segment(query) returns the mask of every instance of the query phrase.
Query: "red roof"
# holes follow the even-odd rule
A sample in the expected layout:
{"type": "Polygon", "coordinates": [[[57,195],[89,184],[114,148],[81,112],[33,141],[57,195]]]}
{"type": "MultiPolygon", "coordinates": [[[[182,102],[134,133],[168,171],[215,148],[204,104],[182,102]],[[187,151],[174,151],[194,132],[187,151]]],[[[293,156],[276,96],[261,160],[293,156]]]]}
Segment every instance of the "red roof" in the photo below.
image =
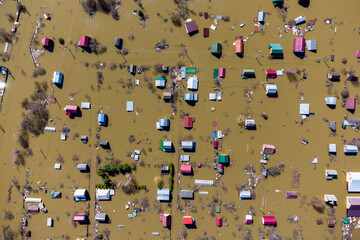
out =
{"type": "Polygon", "coordinates": [[[169,227],[171,223],[171,215],[167,214],[160,214],[160,221],[162,222],[162,226],[165,227],[169,227]]]}
{"type": "Polygon", "coordinates": [[[252,224],[252,220],[250,219],[245,219],[244,222],[244,224],[252,224]]]}
{"type": "Polygon", "coordinates": [[[355,110],[356,103],[356,99],[354,98],[347,98],[346,105],[346,109],[349,110],[355,110]]]}
{"type": "Polygon", "coordinates": [[[222,218],[216,218],[216,226],[221,227],[222,226],[222,222],[223,222],[222,218]]]}
{"type": "Polygon", "coordinates": [[[305,52],[305,38],[295,38],[294,41],[293,52],[297,53],[301,53],[305,52]]]}
{"type": "Polygon", "coordinates": [[[41,42],[43,46],[47,46],[45,47],[49,46],[50,42],[50,39],[46,38],[43,38],[41,42]]]}
{"type": "Polygon", "coordinates": [[[267,70],[267,78],[269,78],[273,79],[277,77],[277,73],[276,70],[267,70]]]}
{"type": "Polygon", "coordinates": [[[65,109],[66,113],[66,115],[70,116],[71,114],[76,113],[77,113],[78,109],[78,106],[74,105],[66,105],[65,109]]]}
{"type": "Polygon", "coordinates": [[[287,191],[286,194],[286,198],[289,198],[287,199],[292,198],[297,198],[297,192],[295,191],[287,191]]]}
{"type": "Polygon", "coordinates": [[[242,36],[236,36],[235,39],[235,53],[238,54],[242,54],[243,52],[243,41],[242,36]]]}
{"type": "Polygon", "coordinates": [[[209,37],[209,28],[203,28],[203,37],[209,37]]]}
{"type": "Polygon", "coordinates": [[[193,223],[193,218],[190,216],[184,216],[183,219],[183,224],[188,225],[194,224],[193,223]]]}
{"type": "Polygon", "coordinates": [[[184,117],[183,122],[184,129],[185,128],[191,128],[193,127],[193,123],[195,120],[195,118],[193,117],[184,117]]]}
{"type": "Polygon", "coordinates": [[[73,219],[74,222],[84,222],[86,217],[86,215],[84,214],[76,214],[73,219]]]}
{"type": "Polygon", "coordinates": [[[80,39],[79,43],[78,41],[78,46],[83,47],[88,47],[89,45],[89,39],[91,39],[87,36],[81,36],[80,39]]]}
{"type": "Polygon", "coordinates": [[[226,69],[224,68],[220,68],[219,77],[224,78],[226,74],[226,69]]]}
{"type": "Polygon", "coordinates": [[[263,145],[263,154],[267,154],[271,155],[274,154],[275,150],[275,146],[274,145],[264,144],[263,145]]]}
{"type": "Polygon", "coordinates": [[[359,58],[360,58],[360,51],[359,49],[356,53],[356,57],[359,58]]]}
{"type": "Polygon", "coordinates": [[[276,220],[274,216],[263,216],[262,219],[262,223],[265,225],[276,225],[276,220]]]}
{"type": "Polygon", "coordinates": [[[180,170],[181,170],[181,174],[182,173],[190,174],[192,172],[192,168],[191,165],[181,165],[180,170]]]}
{"type": "Polygon", "coordinates": [[[213,146],[215,150],[216,149],[218,148],[218,143],[215,139],[213,142],[213,146]]]}
{"type": "Polygon", "coordinates": [[[34,205],[30,205],[29,207],[28,205],[28,212],[31,213],[37,213],[39,211],[39,207],[34,205]]]}

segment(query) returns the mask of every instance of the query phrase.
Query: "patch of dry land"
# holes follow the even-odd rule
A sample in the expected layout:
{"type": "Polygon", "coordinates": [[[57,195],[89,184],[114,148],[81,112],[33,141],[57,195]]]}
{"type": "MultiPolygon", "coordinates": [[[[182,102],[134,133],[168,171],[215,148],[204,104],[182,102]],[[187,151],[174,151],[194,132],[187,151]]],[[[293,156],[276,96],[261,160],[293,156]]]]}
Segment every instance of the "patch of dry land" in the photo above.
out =
{"type": "MultiPolygon", "coordinates": [[[[0,79],[1,100],[0,135],[1,224],[3,239],[272,239],[349,239],[357,234],[358,218],[347,218],[347,197],[360,197],[357,193],[347,193],[347,172],[360,172],[358,154],[344,155],[343,145],[352,145],[355,151],[359,145],[359,85],[357,79],[359,63],[355,53],[360,50],[359,25],[360,1],[312,1],[308,4],[285,0],[283,7],[274,7],[273,1],[230,1],[91,0],[23,1],[2,0],[0,7],[0,65],[4,66],[0,79]],[[302,55],[293,53],[294,39],[302,37],[308,40],[317,40],[316,51],[305,50],[302,55]],[[195,21],[199,31],[191,36],[186,31],[185,22],[188,18],[195,21]],[[235,54],[235,36],[243,36],[243,57],[235,54]],[[281,44],[283,55],[270,56],[269,44],[281,44]],[[338,177],[331,180],[326,179],[325,170],[336,170],[338,177]],[[106,114],[107,125],[98,125],[98,114],[106,114]],[[62,84],[54,84],[54,72],[62,73],[62,84]],[[255,76],[242,78],[243,69],[254,70],[255,76]],[[263,216],[270,221],[275,217],[276,225],[262,225],[263,216]],[[340,80],[328,79],[329,72],[339,72],[340,80]],[[326,97],[336,101],[336,105],[329,108],[324,101],[326,97]],[[258,25],[258,11],[264,11],[265,21],[258,25]],[[186,190],[193,198],[180,198],[180,190],[186,190]],[[267,78],[267,70],[277,70],[275,78],[267,78]],[[304,107],[309,106],[309,113],[299,114],[300,104],[304,107]],[[329,154],[329,144],[336,144],[337,153],[329,154]],[[81,193],[86,189],[86,202],[73,194],[81,193]],[[305,23],[296,24],[294,18],[306,16],[305,23]],[[115,38],[122,38],[122,46],[114,47],[115,38]],[[248,129],[249,120],[255,120],[255,129],[248,129]],[[184,216],[189,216],[192,224],[184,225],[184,216]],[[213,50],[221,50],[217,57],[210,53],[214,42],[213,50]],[[268,96],[270,89],[277,88],[277,95],[268,96]],[[286,193],[291,191],[298,198],[286,198],[286,193]],[[209,37],[204,37],[204,28],[210,28],[209,37]],[[354,111],[346,110],[355,100],[354,111]],[[334,122],[337,128],[332,131],[328,126],[334,122]],[[253,220],[244,224],[246,214],[253,220]],[[105,223],[94,219],[103,217],[105,212],[105,223]],[[192,129],[183,127],[192,121],[192,129]],[[45,20],[44,12],[51,16],[45,20]],[[185,101],[189,97],[198,101],[185,101]],[[192,146],[194,151],[184,151],[192,146]],[[90,103],[90,110],[83,104],[90,103]]],[[[273,52],[280,51],[277,45],[272,45],[273,52]]]]}

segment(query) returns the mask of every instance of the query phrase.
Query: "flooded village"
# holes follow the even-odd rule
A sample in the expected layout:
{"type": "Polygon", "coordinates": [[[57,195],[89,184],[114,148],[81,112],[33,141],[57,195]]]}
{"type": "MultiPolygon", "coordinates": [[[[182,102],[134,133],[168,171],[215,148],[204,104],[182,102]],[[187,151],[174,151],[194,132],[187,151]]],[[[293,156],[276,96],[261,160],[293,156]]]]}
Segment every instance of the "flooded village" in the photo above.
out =
{"type": "Polygon", "coordinates": [[[1,239],[290,239],[360,239],[360,168],[358,150],[360,146],[359,84],[358,80],[360,57],[359,1],[268,0],[256,1],[181,0],[167,1],[143,0],[88,0],[28,1],[0,0],[0,129],[1,229],[1,239]]]}

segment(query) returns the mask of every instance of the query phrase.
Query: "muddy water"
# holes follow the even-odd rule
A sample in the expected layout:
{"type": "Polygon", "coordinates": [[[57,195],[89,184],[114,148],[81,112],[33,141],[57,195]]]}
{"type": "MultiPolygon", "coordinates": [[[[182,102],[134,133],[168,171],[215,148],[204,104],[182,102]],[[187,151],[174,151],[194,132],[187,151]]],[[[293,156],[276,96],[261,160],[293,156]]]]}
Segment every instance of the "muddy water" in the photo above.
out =
{"type": "MultiPolygon", "coordinates": [[[[354,56],[359,42],[356,23],[360,20],[356,15],[359,3],[328,1],[326,6],[313,1],[308,9],[289,1],[288,20],[304,14],[308,19],[318,18],[314,31],[305,35],[306,39],[318,39],[318,53],[307,52],[307,60],[301,60],[292,54],[293,33],[285,33],[279,38],[277,28],[284,30],[280,10],[273,8],[271,1],[248,4],[245,0],[235,5],[230,1],[190,1],[188,6],[196,12],[229,15],[232,20],[227,23],[220,21],[217,31],[211,31],[208,39],[202,38],[202,28],[210,26],[213,22],[197,16],[191,16],[198,24],[200,33],[190,38],[183,27],[177,28],[163,21],[176,8],[171,1],[162,4],[160,10],[156,1],[144,1],[144,7],[150,18],[145,25],[130,13],[138,7],[132,1],[126,2],[119,9],[120,21],[116,22],[109,15],[97,14],[90,20],[79,4],[72,1],[35,1],[26,5],[31,15],[21,14],[18,36],[19,40],[13,49],[11,59],[6,65],[13,73],[15,79],[9,78],[0,121],[6,132],[0,134],[2,167],[1,172],[2,192],[6,193],[14,176],[22,186],[25,182],[25,169],[30,168],[30,185],[35,188],[46,183],[47,195],[43,191],[29,195],[42,198],[49,212],[37,214],[30,219],[28,230],[32,230],[32,239],[53,238],[66,234],[72,238],[94,236],[94,186],[102,180],[96,175],[95,155],[99,155],[105,164],[112,155],[102,149],[96,150],[97,113],[100,109],[109,116],[109,126],[101,129],[101,139],[109,141],[115,158],[132,164],[133,159],[126,157],[128,152],[142,148],[147,152],[140,157],[146,163],[133,174],[139,185],[147,185],[148,192],[142,191],[134,195],[125,195],[119,190],[110,202],[100,202],[100,206],[107,212],[112,223],[98,226],[100,232],[107,228],[111,231],[110,238],[149,239],[152,232],[160,232],[160,238],[177,238],[182,226],[182,215],[176,207],[178,189],[193,189],[195,179],[215,180],[215,173],[211,166],[215,152],[208,140],[212,131],[230,129],[231,133],[224,139],[222,152],[230,154],[233,166],[227,168],[217,187],[204,187],[199,190],[210,194],[201,196],[197,193],[191,203],[198,211],[192,214],[187,207],[185,215],[192,215],[196,222],[196,229],[187,229],[187,240],[205,236],[220,239],[244,238],[245,228],[251,229],[254,240],[259,238],[258,229],[262,227],[260,206],[266,213],[271,212],[279,222],[276,229],[284,237],[292,237],[295,229],[306,239],[318,239],[333,238],[326,225],[316,225],[316,219],[322,219],[326,223],[327,214],[317,213],[309,204],[313,195],[335,194],[339,200],[335,216],[339,222],[345,215],[345,176],[341,170],[360,171],[356,157],[346,157],[341,153],[342,139],[349,141],[358,135],[353,129],[339,129],[344,115],[358,117],[358,112],[351,114],[339,105],[345,77],[334,84],[330,95],[325,87],[326,75],[330,70],[324,62],[315,60],[335,54],[335,61],[326,63],[340,73],[342,68],[355,69],[359,66],[354,56]],[[171,130],[167,132],[156,131],[155,122],[160,118],[169,118],[173,115],[170,106],[158,98],[162,90],[152,93],[146,86],[145,75],[153,82],[155,77],[152,69],[138,76],[141,85],[130,89],[122,88],[128,79],[135,80],[126,70],[103,69],[105,82],[97,92],[96,70],[93,66],[97,61],[123,63],[124,59],[113,48],[114,37],[124,37],[124,47],[130,49],[130,54],[126,56],[127,64],[148,65],[163,63],[171,66],[180,61],[197,68],[200,83],[198,103],[193,107],[183,102],[176,107],[196,118],[193,130],[184,130],[178,112],[171,121],[171,130]],[[15,169],[11,161],[11,150],[18,148],[14,136],[21,116],[20,101],[32,92],[34,80],[46,80],[50,84],[53,71],[64,72],[64,88],[54,88],[54,95],[59,102],[48,106],[53,123],[58,132],[64,125],[71,129],[67,141],[60,141],[60,133],[46,133],[30,142],[35,155],[26,161],[26,166],[15,169]],[[194,170],[194,176],[180,176],[180,184],[176,183],[171,207],[161,202],[162,212],[173,214],[171,231],[162,228],[155,210],[156,190],[153,177],[160,174],[159,164],[173,162],[178,170],[178,140],[190,136],[198,143],[196,152],[190,154],[192,163],[203,163],[205,167],[194,170]],[[243,167],[252,163],[260,176],[259,152],[263,143],[275,144],[277,152],[270,158],[269,165],[274,165],[281,161],[285,162],[285,171],[279,176],[261,180],[255,191],[257,197],[250,201],[239,201],[236,185],[247,183],[249,175],[243,175],[243,167]],[[39,7],[44,5],[53,17],[40,31],[38,42],[42,37],[65,38],[69,51],[55,41],[54,53],[46,52],[39,62],[47,71],[46,75],[37,79],[30,78],[33,67],[28,48],[39,14],[43,12],[39,7]],[[274,80],[278,87],[279,98],[267,98],[261,84],[265,79],[265,70],[270,69],[300,68],[308,71],[308,79],[293,84],[285,75],[274,80]],[[235,35],[249,36],[253,29],[253,20],[259,10],[267,11],[265,33],[257,33],[245,43],[245,56],[242,60],[234,55],[232,43],[235,35]],[[208,214],[209,207],[204,207],[216,194],[222,202],[234,201],[237,211],[231,212],[224,209],[215,217],[226,217],[229,226],[215,227],[215,218],[208,214]],[[85,34],[96,38],[108,48],[107,54],[97,56],[82,52],[71,44],[85,34]],[[207,94],[213,90],[212,68],[227,67],[227,74],[222,84],[223,102],[209,102],[207,94]],[[149,198],[151,210],[129,220],[124,206],[128,201],[149,198]],[[87,100],[86,95],[90,96],[92,107],[91,111],[83,110],[81,118],[69,119],[62,109],[68,104],[79,104],[87,100]],[[248,109],[258,125],[256,131],[244,131],[236,124],[236,117],[248,109]],[[301,91],[313,114],[301,125],[297,124],[301,91]],[[284,60],[269,60],[267,46],[271,43],[281,43],[284,49],[284,60]],[[73,203],[72,195],[76,187],[89,189],[91,201],[84,203],[73,203]],[[71,218],[75,212],[84,212],[89,210],[90,225],[71,225],[71,218]],[[251,205],[255,210],[254,224],[238,231],[236,226],[241,224],[251,205]],[[211,56],[208,49],[213,41],[223,44],[223,56],[220,60],[211,56]],[[160,140],[172,140],[176,148],[175,154],[160,152],[160,140]],[[339,148],[335,163],[331,163],[327,153],[328,143],[336,143],[339,148]],[[325,96],[340,96],[336,109],[328,109],[323,102],[325,96]],[[154,53],[154,43],[165,38],[171,47],[160,53],[154,53]],[[255,68],[256,79],[241,80],[241,68],[255,68]],[[330,137],[330,131],[323,117],[337,121],[338,135],[330,137]],[[292,173],[296,168],[301,172],[300,187],[295,189],[291,187],[292,173]],[[324,174],[325,169],[336,169],[340,179],[326,182],[324,174]],[[76,163],[90,163],[92,175],[76,171],[76,163]],[[243,89],[250,87],[258,84],[249,105],[243,89]],[[299,191],[300,198],[288,201],[284,196],[288,190],[299,191]],[[55,157],[59,154],[65,159],[61,170],[54,170],[55,157]],[[138,114],[125,112],[126,101],[133,101],[138,114]],[[180,43],[185,45],[190,59],[177,57],[181,50],[180,43]],[[300,216],[299,224],[288,224],[287,217],[295,214],[300,216]],[[50,190],[62,191],[62,199],[50,199],[50,190]],[[89,144],[82,144],[79,138],[73,137],[77,134],[89,136],[89,144]],[[324,25],[323,18],[334,18],[336,25],[324,25]],[[54,218],[54,228],[46,227],[46,217],[54,218]],[[311,161],[316,156],[320,157],[315,169],[311,161]],[[267,121],[259,116],[263,112],[270,114],[267,121]],[[128,138],[132,133],[137,140],[129,144],[128,138]],[[308,146],[300,144],[303,137],[309,140],[308,146]],[[340,60],[346,56],[349,62],[344,66],[340,60]],[[247,23],[242,29],[238,26],[243,20],[247,23]],[[135,34],[135,40],[128,40],[129,34],[135,34]],[[213,120],[219,121],[215,128],[211,124],[213,120]],[[117,225],[125,225],[125,229],[119,229],[117,225]],[[236,21],[235,33],[231,28],[236,21]],[[84,62],[89,62],[89,67],[84,67],[84,62]],[[337,34],[331,28],[337,26],[337,34]],[[75,154],[80,160],[72,160],[75,154]]],[[[9,225],[16,231],[21,221],[22,201],[17,191],[13,187],[10,203],[6,203],[6,194],[1,198],[3,209],[9,209],[16,217],[11,221],[1,219],[2,225],[9,225]]],[[[3,12],[15,12],[14,2],[7,0],[0,7],[3,12]]],[[[351,98],[358,94],[358,87],[348,83],[351,98]]],[[[1,14],[1,27],[9,29],[11,25],[1,14]]],[[[338,223],[333,231],[337,238],[341,238],[341,227],[338,223]]],[[[184,200],[179,200],[180,206],[185,207],[184,200]]],[[[115,180],[120,181],[124,177],[118,176],[115,180]]],[[[164,177],[165,187],[169,178],[164,177]]]]}

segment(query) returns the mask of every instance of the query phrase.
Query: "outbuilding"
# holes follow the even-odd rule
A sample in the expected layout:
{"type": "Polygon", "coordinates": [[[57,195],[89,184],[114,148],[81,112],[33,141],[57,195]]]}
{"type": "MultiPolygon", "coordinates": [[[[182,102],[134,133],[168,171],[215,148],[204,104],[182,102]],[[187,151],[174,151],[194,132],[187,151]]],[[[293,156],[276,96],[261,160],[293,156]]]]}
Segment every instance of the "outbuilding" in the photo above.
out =
{"type": "Polygon", "coordinates": [[[220,57],[222,53],[222,45],[219,43],[212,43],[211,46],[211,54],[217,57],[220,57]]]}
{"type": "Polygon", "coordinates": [[[336,170],[327,170],[326,168],[325,173],[325,175],[327,180],[337,179],[338,175],[338,174],[336,170]]]}
{"type": "Polygon", "coordinates": [[[132,101],[127,101],[126,104],[126,111],[129,112],[133,112],[134,110],[134,102],[132,101]]]}
{"type": "Polygon", "coordinates": [[[46,47],[44,48],[50,47],[51,43],[51,40],[48,38],[43,38],[41,42],[43,47],[46,47]]]}
{"type": "Polygon", "coordinates": [[[170,125],[170,120],[168,119],[160,119],[158,120],[160,121],[156,122],[156,126],[157,130],[161,130],[168,129],[170,125]]]}
{"type": "Polygon", "coordinates": [[[101,213],[102,212],[97,212],[95,215],[95,221],[102,222],[106,222],[107,220],[107,214],[105,212],[101,213]]]}
{"type": "Polygon", "coordinates": [[[344,152],[345,154],[349,154],[349,155],[353,154],[357,154],[358,152],[358,147],[355,145],[345,145],[343,146],[344,152]]]}
{"type": "Polygon", "coordinates": [[[171,152],[172,150],[172,142],[170,141],[161,141],[161,150],[165,152],[171,152]]]}
{"type": "Polygon", "coordinates": [[[253,78],[255,78],[255,73],[254,69],[242,69],[242,79],[253,78]]]}
{"type": "Polygon", "coordinates": [[[75,202],[82,201],[87,201],[87,198],[88,194],[86,189],[76,189],[74,193],[74,200],[75,202]]]}
{"type": "Polygon", "coordinates": [[[276,225],[276,220],[274,216],[264,216],[263,215],[262,220],[263,225],[276,225]]]}
{"type": "Polygon", "coordinates": [[[273,145],[267,144],[263,144],[263,148],[262,150],[263,154],[273,155],[275,152],[275,146],[273,145]]]}
{"type": "Polygon", "coordinates": [[[28,208],[28,213],[38,213],[39,211],[39,207],[35,205],[29,205],[28,208]]]}
{"type": "Polygon", "coordinates": [[[55,71],[53,75],[53,77],[52,82],[57,85],[61,85],[63,81],[63,74],[61,72],[57,72],[55,71]]]}
{"type": "Polygon", "coordinates": [[[310,109],[309,111],[310,105],[311,104],[305,103],[300,103],[300,107],[299,114],[302,115],[309,115],[310,113],[310,109]]]}
{"type": "Polygon", "coordinates": [[[271,97],[276,96],[277,96],[277,88],[276,84],[272,83],[267,83],[266,86],[266,92],[267,96],[271,97]]]}
{"type": "Polygon", "coordinates": [[[346,109],[352,111],[354,111],[356,107],[356,98],[347,98],[346,101],[346,109]]]}
{"type": "Polygon", "coordinates": [[[285,195],[286,199],[296,199],[298,195],[297,196],[297,191],[287,191],[285,195]]]}
{"type": "Polygon", "coordinates": [[[325,97],[325,101],[326,105],[328,105],[330,107],[335,107],[336,105],[336,97],[325,97]]]}
{"type": "Polygon", "coordinates": [[[283,54],[283,46],[282,48],[281,44],[271,44],[267,47],[270,49],[270,54],[274,56],[284,55],[283,54]]]}
{"type": "Polygon", "coordinates": [[[88,36],[81,36],[80,39],[79,43],[78,41],[78,46],[81,47],[89,47],[89,43],[90,39],[88,36]]]}
{"type": "Polygon", "coordinates": [[[64,110],[66,111],[66,115],[69,116],[70,116],[74,115],[78,113],[79,107],[76,105],[66,105],[65,109],[64,110]]]}
{"type": "Polygon", "coordinates": [[[248,225],[253,223],[253,219],[252,215],[246,215],[245,217],[244,224],[248,225]]]}
{"type": "Polygon", "coordinates": [[[75,222],[84,223],[86,220],[86,214],[84,213],[82,214],[75,214],[73,218],[74,223],[75,222]]]}
{"type": "Polygon", "coordinates": [[[266,78],[269,79],[275,79],[277,76],[277,71],[275,70],[267,70],[267,74],[266,78]]]}
{"type": "Polygon", "coordinates": [[[170,227],[171,223],[171,215],[169,214],[162,214],[161,212],[160,217],[160,222],[162,222],[162,226],[165,228],[166,228],[170,227]]]}
{"type": "Polygon", "coordinates": [[[258,14],[258,22],[262,24],[266,23],[265,22],[265,12],[263,11],[259,11],[258,14]]]}
{"type": "Polygon", "coordinates": [[[106,126],[107,124],[108,118],[106,114],[98,114],[98,125],[102,126],[106,126]]]}
{"type": "Polygon", "coordinates": [[[188,141],[182,141],[181,144],[181,148],[185,151],[194,151],[196,147],[196,142],[188,141]]]}
{"type": "Polygon", "coordinates": [[[328,147],[328,152],[331,154],[336,154],[337,150],[336,144],[329,144],[328,147]]]}
{"type": "Polygon", "coordinates": [[[193,199],[194,197],[194,191],[190,190],[180,190],[180,197],[183,199],[193,199]]]}
{"type": "Polygon", "coordinates": [[[180,168],[181,173],[184,174],[190,174],[192,173],[192,169],[191,165],[181,165],[180,168]]]}
{"type": "Polygon", "coordinates": [[[165,88],[166,86],[166,78],[162,77],[156,77],[155,84],[156,87],[161,88],[165,88]]]}
{"type": "Polygon", "coordinates": [[[77,164],[77,170],[82,171],[88,171],[89,168],[87,164],[83,163],[85,164],[77,164]]]}
{"type": "Polygon", "coordinates": [[[240,191],[239,198],[242,200],[247,199],[251,199],[252,197],[251,191],[245,190],[244,191],[240,191]]]}
{"type": "Polygon", "coordinates": [[[197,76],[191,76],[193,77],[189,77],[187,81],[187,89],[192,90],[198,90],[198,80],[197,76]]]}
{"type": "Polygon", "coordinates": [[[330,72],[327,74],[327,78],[332,81],[340,81],[340,73],[336,72],[330,72]]]}
{"type": "Polygon", "coordinates": [[[221,227],[223,223],[223,219],[221,218],[216,218],[216,226],[221,227]]]}
{"type": "Polygon", "coordinates": [[[245,122],[245,128],[248,129],[256,129],[256,127],[255,120],[251,119],[246,119],[245,122]]]}
{"type": "Polygon", "coordinates": [[[219,78],[220,77],[221,78],[225,78],[226,72],[226,68],[220,68],[219,78]]]}
{"type": "Polygon", "coordinates": [[[191,225],[195,222],[194,221],[193,217],[189,216],[184,216],[183,219],[183,224],[186,225],[191,225]]]}
{"type": "Polygon", "coordinates": [[[305,38],[301,37],[297,38],[295,38],[294,41],[293,52],[295,53],[299,53],[303,54],[305,51],[305,38]]]}
{"type": "Polygon", "coordinates": [[[193,123],[195,120],[195,118],[193,117],[184,117],[183,122],[183,127],[186,128],[191,129],[193,127],[193,123]]]}

